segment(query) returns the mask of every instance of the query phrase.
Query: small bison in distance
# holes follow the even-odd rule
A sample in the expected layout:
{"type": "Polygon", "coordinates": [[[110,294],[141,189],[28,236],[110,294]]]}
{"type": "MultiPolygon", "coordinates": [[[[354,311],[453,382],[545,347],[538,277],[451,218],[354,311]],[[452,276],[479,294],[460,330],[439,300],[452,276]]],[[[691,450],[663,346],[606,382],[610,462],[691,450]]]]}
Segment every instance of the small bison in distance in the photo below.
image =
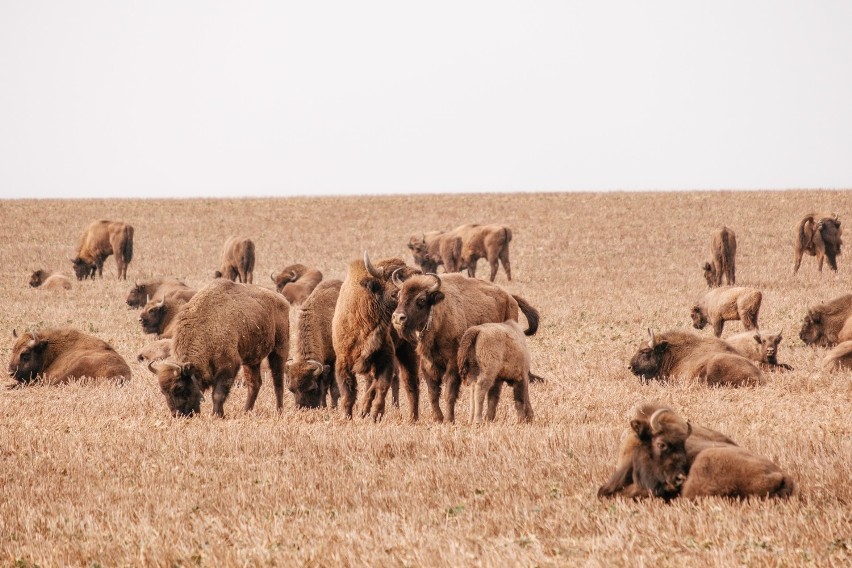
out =
{"type": "Polygon", "coordinates": [[[138,319],[145,334],[156,334],[159,339],[165,339],[172,338],[177,320],[177,316],[186,303],[180,297],[168,296],[170,297],[150,301],[144,308],[138,319]]]}
{"type": "Polygon", "coordinates": [[[431,231],[417,235],[412,235],[407,246],[412,252],[415,264],[419,266],[424,273],[436,273],[438,266],[443,265],[446,272],[457,272],[461,270],[462,238],[453,232],[431,231]]]}
{"type": "Polygon", "coordinates": [[[126,301],[128,306],[136,308],[144,307],[152,298],[156,297],[165,298],[173,295],[187,301],[194,295],[195,291],[179,280],[170,278],[156,278],[138,283],[134,283],[134,287],[129,291],[126,301]]]}
{"type": "Polygon", "coordinates": [[[509,254],[509,244],[512,239],[512,231],[508,226],[497,224],[487,225],[469,224],[458,227],[451,232],[455,235],[462,238],[462,246],[459,270],[466,268],[469,276],[475,277],[477,261],[481,258],[487,259],[491,269],[489,281],[494,282],[498,269],[498,265],[502,262],[508,281],[512,281],[509,254]]]}
{"type": "Polygon", "coordinates": [[[729,285],[735,285],[736,281],[735,274],[735,262],[737,242],[735,232],[724,225],[715,231],[711,237],[711,261],[704,264],[704,275],[709,287],[717,287],[722,285],[723,275],[729,285]]]}
{"type": "Polygon", "coordinates": [[[847,340],[852,340],[852,294],[846,294],[825,302],[809,307],[799,334],[800,338],[805,344],[826,347],[831,347],[847,340]]]}
{"type": "Polygon", "coordinates": [[[237,281],[243,283],[253,283],[253,271],[255,263],[255,246],[252,240],[245,237],[233,236],[227,239],[223,248],[221,265],[220,269],[214,272],[214,278],[225,278],[232,281],[237,281]]]}
{"type": "Polygon", "coordinates": [[[725,341],[735,349],[739,354],[756,363],[763,369],[779,370],[792,370],[791,366],[783,363],[779,363],[777,359],[778,347],[782,339],[782,334],[766,334],[758,332],[746,331],[729,337],[725,341]]]}
{"type": "Polygon", "coordinates": [[[712,289],[705,294],[692,309],[691,314],[693,325],[696,329],[703,329],[709,322],[713,329],[714,333],[717,337],[721,336],[725,321],[741,320],[746,330],[758,329],[758,317],[762,299],[762,293],[755,288],[725,286],[712,289]]]}
{"type": "Polygon", "coordinates": [[[92,223],[82,234],[78,244],[76,256],[72,262],[77,279],[82,280],[95,277],[95,273],[102,277],[103,265],[106,258],[114,253],[118,272],[118,279],[126,279],[127,268],[133,257],[133,242],[134,230],[132,226],[123,222],[113,222],[106,220],[101,220],[92,223]]]}
{"type": "Polygon", "coordinates": [[[657,334],[648,329],[650,340],[637,351],[630,362],[629,369],[642,380],[682,377],[690,379],[697,379],[709,385],[727,385],[731,386],[756,385],[763,382],[763,374],[754,364],[721,339],[699,335],[688,331],[672,330],[657,334]]]}
{"type": "Polygon", "coordinates": [[[63,274],[48,270],[39,269],[33,272],[30,278],[29,285],[34,288],[45,290],[70,290],[72,287],[70,279],[63,274]]]}
{"type": "Polygon", "coordinates": [[[473,387],[471,402],[471,422],[482,423],[486,394],[489,400],[485,420],[494,421],[503,381],[513,387],[515,406],[519,422],[532,422],[533,412],[529,394],[529,381],[531,358],[522,329],[516,321],[508,320],[502,323],[487,323],[468,328],[461,339],[458,352],[458,363],[459,375],[463,383],[473,387]]]}
{"type": "Polygon", "coordinates": [[[799,268],[804,254],[817,257],[819,271],[822,272],[824,258],[828,258],[828,263],[831,270],[837,271],[836,257],[841,254],[842,238],[842,231],[839,218],[836,213],[809,213],[796,225],[794,240],[794,276],[799,268]]]}
{"type": "Polygon", "coordinates": [[[323,280],[323,274],[319,270],[310,268],[301,264],[294,264],[286,267],[277,275],[271,273],[271,279],[275,283],[277,291],[283,295],[291,305],[296,306],[301,305],[309,296],[316,287],[323,280]]]}
{"type": "Polygon", "coordinates": [[[122,381],[131,378],[130,368],[121,356],[107,343],[97,338],[72,328],[47,328],[38,332],[24,333],[19,337],[13,332],[17,340],[12,349],[12,356],[8,367],[9,373],[20,384],[30,383],[40,377],[48,384],[61,384],[84,377],[122,381]]]}

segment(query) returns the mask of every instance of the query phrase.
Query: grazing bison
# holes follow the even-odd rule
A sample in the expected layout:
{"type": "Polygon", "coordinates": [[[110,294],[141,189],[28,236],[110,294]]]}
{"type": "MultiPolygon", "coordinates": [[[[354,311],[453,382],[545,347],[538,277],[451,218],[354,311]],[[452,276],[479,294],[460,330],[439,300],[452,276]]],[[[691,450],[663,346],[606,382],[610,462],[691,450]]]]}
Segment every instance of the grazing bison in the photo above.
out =
{"type": "Polygon", "coordinates": [[[195,291],[179,280],[170,278],[156,278],[138,283],[134,283],[134,287],[129,292],[126,300],[127,306],[138,308],[144,307],[152,298],[157,297],[163,298],[175,295],[185,301],[189,301],[195,291]]]}
{"type": "Polygon", "coordinates": [[[276,286],[277,291],[283,295],[291,305],[297,306],[303,303],[322,280],[323,275],[319,270],[309,268],[301,264],[294,264],[286,267],[277,275],[272,274],[271,277],[276,286]]]}
{"type": "Polygon", "coordinates": [[[831,347],[843,341],[852,340],[852,294],[846,294],[825,302],[809,307],[799,334],[801,340],[806,344],[827,347],[831,347]]]}
{"type": "Polygon", "coordinates": [[[181,310],[174,328],[171,358],[150,363],[148,368],[157,374],[159,385],[173,416],[186,416],[199,412],[203,392],[212,387],[213,416],[224,417],[223,406],[242,364],[248,391],[245,407],[247,411],[253,409],[261,384],[260,366],[263,359],[267,359],[271,370],[276,400],[276,407],[280,411],[283,405],[284,365],[289,350],[289,305],[279,294],[253,285],[242,286],[227,280],[215,280],[199,291],[181,310]]]}
{"type": "Polygon", "coordinates": [[[29,284],[32,287],[44,290],[70,290],[72,287],[70,279],[63,274],[48,270],[39,269],[32,273],[29,284]]]}
{"type": "Polygon", "coordinates": [[[214,278],[226,278],[232,281],[237,281],[243,283],[253,283],[253,271],[255,263],[255,246],[252,240],[245,237],[232,236],[227,239],[223,248],[221,265],[220,269],[214,272],[214,278]]]}
{"type": "Polygon", "coordinates": [[[126,279],[127,268],[132,259],[133,253],[133,240],[134,230],[132,226],[123,222],[113,222],[106,220],[101,220],[92,223],[82,234],[78,244],[76,257],[72,261],[77,280],[94,279],[96,270],[99,277],[102,277],[103,265],[106,258],[114,253],[118,272],[118,279],[126,279]]]}
{"type": "Polygon", "coordinates": [[[746,330],[758,329],[758,316],[762,300],[762,293],[754,288],[726,286],[712,289],[705,294],[692,309],[691,315],[695,329],[703,329],[709,322],[713,329],[714,333],[717,337],[721,336],[725,321],[741,320],[746,330]]]}
{"type": "Polygon", "coordinates": [[[332,341],[336,358],[335,373],[341,396],[341,406],[346,417],[351,419],[357,393],[356,374],[363,377],[369,382],[361,412],[362,418],[369,412],[375,421],[384,415],[387,390],[391,387],[395,371],[394,356],[398,364],[399,377],[406,389],[411,409],[410,419],[415,422],[419,416],[419,383],[417,361],[413,346],[395,336],[391,328],[391,316],[397,305],[397,291],[390,278],[395,273],[399,279],[420,272],[406,265],[401,259],[391,258],[378,261],[374,266],[365,252],[363,261],[357,260],[351,262],[341,288],[332,322],[332,341]]]}
{"type": "Polygon", "coordinates": [[[130,368],[121,356],[107,343],[95,337],[72,328],[47,328],[38,332],[23,333],[19,338],[14,331],[13,336],[17,338],[12,350],[12,355],[9,365],[9,374],[20,384],[28,383],[41,376],[47,384],[62,384],[74,379],[85,377],[122,381],[131,378],[130,368]]]}
{"type": "Polygon", "coordinates": [[[294,344],[294,356],[287,364],[289,379],[289,389],[293,394],[297,406],[313,408],[326,406],[326,394],[330,390],[332,408],[337,406],[339,392],[334,374],[336,358],[332,342],[332,324],[335,308],[342,284],[341,280],[332,280],[320,283],[298,311],[294,344]]]}
{"type": "Polygon", "coordinates": [[[725,341],[736,350],[739,354],[756,363],[763,369],[774,369],[792,370],[792,366],[777,362],[778,346],[782,339],[782,334],[766,334],[758,332],[746,331],[729,337],[725,341]]]}
{"type": "Polygon", "coordinates": [[[842,234],[839,217],[833,213],[809,213],[797,225],[794,238],[794,275],[798,272],[804,253],[817,257],[819,271],[822,272],[824,258],[827,258],[831,270],[837,271],[836,257],[841,254],[842,234]]]}
{"type": "Polygon", "coordinates": [[[496,224],[488,225],[468,224],[456,228],[451,232],[462,239],[462,246],[460,259],[459,270],[466,268],[470,277],[475,277],[476,265],[479,258],[486,258],[491,268],[490,279],[491,283],[495,280],[499,263],[503,265],[508,280],[512,281],[509,254],[509,244],[512,238],[512,231],[508,226],[496,224]]]}
{"type": "Polygon", "coordinates": [[[473,390],[471,401],[471,422],[482,423],[486,394],[488,398],[488,406],[485,420],[494,421],[502,383],[507,382],[513,389],[515,406],[519,422],[532,422],[533,412],[529,394],[529,381],[531,358],[522,329],[516,321],[508,320],[502,323],[487,323],[468,328],[462,336],[458,351],[458,363],[459,375],[464,385],[472,384],[473,390]]]}
{"type": "Polygon", "coordinates": [[[417,235],[412,235],[407,246],[412,252],[415,264],[419,266],[424,273],[436,273],[438,266],[443,265],[446,272],[457,272],[461,270],[460,261],[461,263],[462,238],[453,232],[431,231],[417,235]]]}
{"type": "Polygon", "coordinates": [[[725,225],[715,230],[711,237],[711,261],[704,264],[704,275],[709,287],[716,287],[721,286],[724,275],[728,285],[735,285],[736,281],[735,275],[736,239],[735,233],[725,225]]]}
{"type": "Polygon", "coordinates": [[[159,360],[167,359],[171,356],[172,348],[172,339],[168,338],[166,339],[160,339],[145,346],[137,355],[137,361],[146,365],[159,360]]]}
{"type": "Polygon", "coordinates": [[[687,331],[675,330],[655,334],[649,329],[650,341],[636,352],[629,364],[630,370],[644,381],[672,377],[683,377],[691,379],[698,379],[710,385],[723,385],[738,386],[759,384],[763,382],[763,374],[752,362],[738,354],[735,349],[719,338],[704,336],[687,331]]]}
{"type": "Polygon", "coordinates": [[[453,422],[460,383],[457,357],[462,336],[468,328],[485,323],[495,323],[511,320],[517,321],[520,309],[528,320],[527,335],[532,335],[537,331],[539,317],[538,312],[521,297],[511,295],[496,285],[457,274],[449,274],[439,278],[436,274],[414,275],[403,281],[395,276],[392,280],[399,289],[398,307],[393,313],[393,326],[402,339],[414,345],[420,360],[420,368],[429,387],[433,416],[439,422],[445,418],[439,404],[442,383],[447,385],[448,421],[453,422]]]}
{"type": "Polygon", "coordinates": [[[152,300],[144,307],[139,319],[141,325],[144,333],[149,334],[156,334],[159,339],[167,338],[172,338],[177,320],[177,315],[186,304],[180,297],[170,296],[170,297],[152,300]]]}
{"type": "Polygon", "coordinates": [[[828,352],[822,362],[823,369],[827,371],[842,370],[847,370],[852,369],[852,340],[841,342],[828,352]]]}

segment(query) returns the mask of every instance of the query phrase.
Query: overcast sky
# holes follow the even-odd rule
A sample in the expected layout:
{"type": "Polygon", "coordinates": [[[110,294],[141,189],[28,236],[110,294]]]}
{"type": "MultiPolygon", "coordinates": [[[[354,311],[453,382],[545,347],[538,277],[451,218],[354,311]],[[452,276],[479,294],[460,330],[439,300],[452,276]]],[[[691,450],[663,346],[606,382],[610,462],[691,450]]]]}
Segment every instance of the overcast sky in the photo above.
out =
{"type": "Polygon", "coordinates": [[[483,2],[325,1],[282,2],[0,0],[0,191],[3,197],[234,196],[481,191],[764,188],[852,188],[852,1],[647,1],[623,0],[483,2]]]}

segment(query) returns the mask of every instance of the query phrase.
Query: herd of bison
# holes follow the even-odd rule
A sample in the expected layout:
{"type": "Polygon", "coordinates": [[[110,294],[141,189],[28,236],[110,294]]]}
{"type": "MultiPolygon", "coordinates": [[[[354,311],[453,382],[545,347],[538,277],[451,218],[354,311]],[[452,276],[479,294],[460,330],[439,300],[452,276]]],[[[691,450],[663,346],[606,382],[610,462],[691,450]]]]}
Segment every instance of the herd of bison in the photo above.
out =
{"type": "MultiPolygon", "coordinates": [[[[371,260],[368,254],[350,262],[344,280],[324,280],[320,271],[298,263],[271,275],[275,291],[253,284],[255,245],[248,237],[230,237],[225,244],[220,267],[209,284],[197,291],[172,278],[158,278],[135,284],[128,294],[127,305],[142,309],[139,319],[143,332],[157,337],[136,356],[155,375],[171,414],[185,417],[199,412],[205,391],[211,391],[213,415],[224,417],[223,407],[240,368],[247,388],[246,410],[252,410],[260,388],[262,361],[269,365],[278,409],[282,410],[285,385],[299,408],[340,407],[345,417],[353,417],[360,378],[364,389],[357,412],[378,421],[384,414],[388,390],[397,405],[400,383],[408,399],[411,421],[419,420],[420,379],[426,384],[435,421],[453,421],[461,383],[471,387],[471,421],[493,421],[503,384],[510,385],[519,422],[533,421],[529,382],[542,379],[531,372],[531,357],[524,337],[536,334],[540,314],[527,300],[494,284],[500,264],[511,281],[509,247],[513,232],[504,225],[467,225],[448,231],[433,231],[412,236],[408,242],[416,267],[399,258],[371,260]],[[485,258],[490,266],[490,282],[475,278],[477,260],[485,258]],[[521,312],[527,321],[525,330],[518,322],[521,312]],[[446,389],[446,404],[441,408],[441,392],[446,389]]],[[[771,461],[751,453],[720,432],[688,422],[667,406],[644,402],[633,410],[619,449],[615,472],[598,491],[599,496],[659,497],[668,500],[679,496],[788,497],[796,484],[771,461]]],[[[793,368],[777,359],[782,335],[761,332],[757,323],[763,294],[756,288],[736,286],[736,234],[723,226],[711,235],[711,259],[702,266],[709,289],[692,309],[693,326],[699,330],[710,324],[713,334],[674,330],[649,333],[648,339],[630,360],[629,369],[643,381],[680,377],[722,387],[757,386],[765,380],[764,372],[781,372],[793,368]],[[739,320],[746,331],[721,339],[724,322],[739,320]]],[[[16,387],[35,382],[58,384],[79,378],[125,380],[132,376],[127,362],[108,343],[72,327],[32,330],[17,335],[8,369],[16,387]]],[[[809,307],[799,336],[806,344],[833,347],[823,362],[827,370],[852,368],[852,295],[845,295],[809,307]]],[[[92,223],[81,236],[72,266],[78,281],[101,276],[105,258],[115,255],[119,279],[125,279],[133,253],[133,226],[104,220],[92,223]]],[[[795,274],[805,253],[817,257],[820,272],[825,258],[835,272],[842,242],[839,217],[832,213],[806,215],[798,224],[794,238],[795,274]]],[[[39,269],[31,275],[30,285],[44,290],[71,289],[67,275],[39,269]]]]}

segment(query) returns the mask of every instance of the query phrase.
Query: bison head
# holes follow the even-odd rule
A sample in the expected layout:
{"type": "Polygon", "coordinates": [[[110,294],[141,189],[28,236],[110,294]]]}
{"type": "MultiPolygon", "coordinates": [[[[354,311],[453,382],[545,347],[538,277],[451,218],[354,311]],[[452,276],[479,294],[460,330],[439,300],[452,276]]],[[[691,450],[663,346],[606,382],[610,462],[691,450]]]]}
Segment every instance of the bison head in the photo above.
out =
{"type": "Polygon", "coordinates": [[[88,262],[79,257],[72,259],[73,268],[78,281],[81,281],[87,278],[91,278],[94,279],[97,268],[96,264],[88,262]]]}
{"type": "Polygon", "coordinates": [[[800,339],[807,345],[820,344],[825,341],[824,332],[824,326],[822,320],[822,314],[818,311],[810,308],[804,319],[802,327],[799,334],[800,339]]]}
{"type": "Polygon", "coordinates": [[[151,362],[148,367],[150,371],[156,375],[161,391],[165,397],[167,406],[174,417],[189,416],[200,412],[200,405],[203,398],[196,371],[191,364],[178,364],[170,360],[151,362]]]}
{"type": "Polygon", "coordinates": [[[708,323],[707,319],[702,311],[698,305],[692,307],[691,313],[691,317],[693,322],[693,327],[700,330],[704,328],[708,323]]]}
{"type": "Polygon", "coordinates": [[[165,299],[160,299],[162,300],[149,302],[145,307],[140,315],[139,320],[144,332],[150,334],[158,334],[163,332],[163,325],[169,308],[165,303],[165,299]]]}
{"type": "Polygon", "coordinates": [[[653,495],[668,500],[678,495],[688,473],[689,463],[685,443],[692,431],[691,424],[680,417],[668,408],[660,408],[649,417],[638,414],[631,420],[631,426],[641,444],[633,454],[633,471],[634,481],[653,495]]]}
{"type": "Polygon", "coordinates": [[[424,235],[418,236],[412,236],[407,246],[411,250],[414,261],[424,273],[436,273],[439,262],[429,252],[428,246],[424,235]]]}
{"type": "Polygon", "coordinates": [[[397,282],[415,274],[419,274],[419,270],[407,266],[401,259],[395,258],[385,259],[373,265],[366,251],[364,257],[364,265],[367,274],[359,280],[359,284],[372,295],[379,312],[384,314],[389,318],[391,313],[398,305],[399,290],[392,282],[392,276],[396,275],[397,282]]]}
{"type": "Polygon", "coordinates": [[[663,359],[668,347],[668,341],[657,341],[652,331],[648,330],[650,337],[649,342],[638,350],[631,359],[629,365],[630,371],[644,381],[658,377],[661,373],[663,365],[663,359]]]}
{"type": "Polygon", "coordinates": [[[32,273],[29,283],[30,287],[38,288],[46,280],[48,276],[45,270],[37,270],[32,273]]]}
{"type": "Polygon", "coordinates": [[[445,296],[440,290],[441,280],[436,274],[429,274],[413,276],[403,282],[394,274],[393,283],[399,288],[399,294],[398,305],[392,316],[393,326],[400,336],[410,342],[417,342],[422,332],[428,330],[432,315],[432,307],[444,300],[445,296]]]}
{"type": "Polygon", "coordinates": [[[48,345],[48,341],[37,336],[36,332],[26,333],[19,337],[14,330],[12,335],[17,338],[12,350],[12,354],[8,368],[10,376],[20,382],[28,382],[33,380],[43,371],[44,365],[44,355],[48,345]]]}
{"type": "Polygon", "coordinates": [[[714,267],[710,262],[706,262],[703,266],[704,276],[707,283],[710,288],[714,287],[716,283],[716,272],[714,267]]]}
{"type": "Polygon", "coordinates": [[[753,336],[755,340],[760,346],[761,360],[772,365],[778,365],[777,356],[778,346],[782,339],[782,333],[774,334],[762,334],[758,333],[753,336]]]}
{"type": "Polygon", "coordinates": [[[289,389],[293,394],[295,403],[298,407],[311,408],[317,408],[321,406],[324,393],[321,384],[323,378],[329,374],[331,370],[329,365],[325,365],[313,359],[302,361],[291,361],[287,363],[287,369],[289,376],[289,389]]]}
{"type": "Polygon", "coordinates": [[[147,288],[144,284],[134,284],[134,286],[129,292],[126,300],[126,304],[131,307],[143,307],[149,300],[147,288]]]}

